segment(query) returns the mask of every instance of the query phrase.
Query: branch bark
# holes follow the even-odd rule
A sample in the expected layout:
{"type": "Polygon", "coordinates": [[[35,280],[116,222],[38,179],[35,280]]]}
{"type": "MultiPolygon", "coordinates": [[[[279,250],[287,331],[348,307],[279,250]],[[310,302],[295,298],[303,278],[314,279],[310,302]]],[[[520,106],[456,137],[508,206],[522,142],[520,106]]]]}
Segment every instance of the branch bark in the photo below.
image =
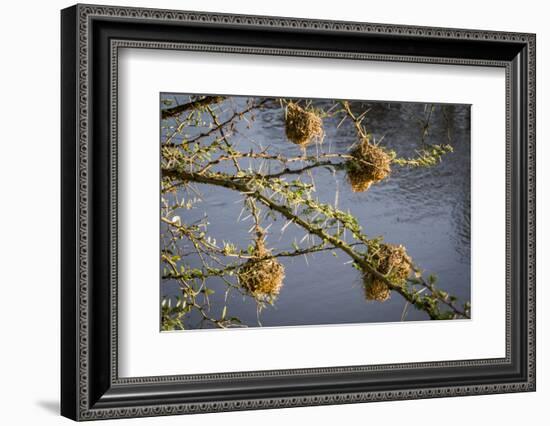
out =
{"type": "Polygon", "coordinates": [[[184,104],[178,105],[174,107],[161,110],[161,115],[162,119],[165,119],[177,116],[186,111],[194,109],[200,107],[223,101],[226,98],[222,96],[205,96],[204,98],[184,104]]]}

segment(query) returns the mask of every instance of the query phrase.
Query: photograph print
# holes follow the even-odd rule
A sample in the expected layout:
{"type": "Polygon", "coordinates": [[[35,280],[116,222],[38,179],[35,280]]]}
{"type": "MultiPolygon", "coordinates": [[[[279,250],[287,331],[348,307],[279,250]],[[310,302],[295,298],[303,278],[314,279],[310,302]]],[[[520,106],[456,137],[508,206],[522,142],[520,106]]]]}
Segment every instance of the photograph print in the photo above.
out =
{"type": "Polygon", "coordinates": [[[470,218],[471,162],[470,105],[354,100],[288,98],[202,94],[160,93],[160,331],[379,323],[439,320],[467,320],[471,317],[470,218]]]}

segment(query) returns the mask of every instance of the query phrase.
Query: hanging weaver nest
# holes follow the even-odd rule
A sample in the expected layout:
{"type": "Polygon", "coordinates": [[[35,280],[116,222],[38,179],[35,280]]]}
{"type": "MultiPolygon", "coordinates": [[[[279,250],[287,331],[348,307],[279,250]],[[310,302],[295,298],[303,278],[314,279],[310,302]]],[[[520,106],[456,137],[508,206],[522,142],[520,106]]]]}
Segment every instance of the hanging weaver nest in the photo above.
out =
{"type": "Polygon", "coordinates": [[[313,139],[322,140],[324,133],[322,126],[322,120],[316,113],[305,110],[296,104],[291,102],[287,105],[285,127],[287,138],[294,143],[301,146],[305,146],[310,143],[313,139]]]}
{"type": "MultiPolygon", "coordinates": [[[[389,280],[398,285],[403,285],[406,281],[411,271],[411,259],[406,252],[405,248],[401,245],[381,244],[379,249],[372,257],[373,261],[378,264],[377,269],[382,275],[387,275],[389,280]]],[[[365,273],[363,278],[365,290],[365,296],[367,300],[384,301],[388,300],[390,296],[391,290],[385,282],[369,273],[365,273]]]]}
{"type": "Polygon", "coordinates": [[[390,298],[391,291],[387,285],[383,281],[376,279],[368,279],[369,282],[364,285],[365,292],[365,296],[366,300],[370,300],[384,302],[390,298]]]}
{"type": "Polygon", "coordinates": [[[347,161],[346,165],[347,173],[347,177],[353,192],[363,192],[369,189],[372,183],[376,183],[386,178],[391,173],[391,156],[381,148],[370,143],[366,137],[359,145],[352,150],[350,154],[353,158],[347,161]]]}
{"type": "Polygon", "coordinates": [[[253,254],[253,258],[248,260],[239,270],[237,275],[241,286],[251,295],[258,300],[271,301],[277,297],[283,284],[284,274],[284,267],[275,258],[271,258],[263,260],[257,260],[263,257],[270,255],[270,251],[265,248],[264,239],[259,235],[253,254]]]}

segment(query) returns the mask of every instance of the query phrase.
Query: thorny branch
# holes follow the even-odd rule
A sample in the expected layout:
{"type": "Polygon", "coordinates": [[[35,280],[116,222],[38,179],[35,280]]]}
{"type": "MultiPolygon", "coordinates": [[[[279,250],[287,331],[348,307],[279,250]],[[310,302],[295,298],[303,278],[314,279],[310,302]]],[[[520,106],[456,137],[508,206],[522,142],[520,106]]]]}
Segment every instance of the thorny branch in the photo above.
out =
{"type": "MultiPolygon", "coordinates": [[[[182,294],[175,304],[168,300],[163,301],[163,325],[165,329],[184,329],[184,318],[194,312],[198,313],[201,325],[206,322],[218,327],[242,326],[240,319],[228,315],[226,303],[219,317],[212,316],[209,297],[215,292],[208,287],[207,279],[216,277],[225,283],[225,303],[232,291],[247,297],[251,295],[250,284],[245,287],[241,271],[276,265],[279,258],[304,256],[323,251],[343,252],[365,277],[383,284],[387,289],[401,295],[408,303],[425,312],[433,319],[469,318],[469,303],[459,306],[456,298],[435,287],[435,277],[424,278],[419,268],[405,255],[406,268],[415,274],[399,280],[393,267],[384,268],[378,255],[389,247],[378,238],[373,239],[363,234],[355,216],[315,199],[315,185],[299,179],[317,168],[326,168],[334,172],[349,172],[351,166],[364,172],[380,167],[378,159],[358,155],[354,152],[344,154],[319,151],[314,156],[303,150],[301,156],[289,157],[258,144],[258,149],[243,150],[238,148],[236,123],[242,120],[253,121],[255,112],[269,101],[251,102],[222,119],[218,110],[210,106],[215,103],[224,103],[221,97],[205,97],[179,106],[163,110],[163,119],[175,117],[178,133],[188,128],[204,128],[201,116],[206,113],[212,122],[207,129],[174,145],[171,135],[162,146],[162,185],[163,203],[161,220],[165,227],[162,260],[168,267],[163,274],[163,279],[178,281],[182,294]],[[256,242],[246,248],[238,248],[229,242],[219,243],[207,234],[208,223],[207,219],[195,224],[182,223],[177,213],[180,209],[192,209],[202,198],[194,184],[219,187],[234,191],[242,197],[244,210],[253,221],[251,236],[256,242]],[[291,224],[305,230],[308,244],[273,253],[263,248],[268,226],[264,228],[262,221],[276,213],[287,221],[282,231],[291,224]],[[190,253],[196,255],[202,264],[202,268],[193,268],[183,261],[190,253]],[[179,200],[180,194],[188,194],[187,200],[179,200]],[[242,160],[254,161],[244,168],[242,160]],[[268,172],[262,171],[266,162],[277,166],[266,166],[268,172]],[[295,180],[288,182],[287,176],[297,176],[295,180]],[[185,118],[177,117],[185,112],[190,112],[185,118]],[[346,232],[354,238],[349,242],[346,232]]],[[[339,114],[352,121],[359,141],[369,147],[371,136],[365,125],[368,110],[353,113],[350,103],[343,101],[340,110],[333,108],[328,112],[309,112],[300,107],[292,107],[306,120],[311,120],[317,130],[319,117],[339,114]]],[[[388,164],[412,167],[432,167],[453,149],[451,145],[430,145],[418,151],[415,158],[400,158],[391,149],[383,151],[388,164]]],[[[259,310],[276,298],[258,298],[256,290],[254,294],[259,310]]],[[[288,113],[284,113],[287,124],[287,137],[294,137],[288,131],[288,113]]],[[[281,101],[282,109],[290,105],[290,101],[281,101]]],[[[304,120],[301,124],[306,131],[310,123],[304,120]]],[[[308,138],[300,134],[300,144],[308,138]]],[[[382,148],[369,148],[366,152],[382,148]]]]}

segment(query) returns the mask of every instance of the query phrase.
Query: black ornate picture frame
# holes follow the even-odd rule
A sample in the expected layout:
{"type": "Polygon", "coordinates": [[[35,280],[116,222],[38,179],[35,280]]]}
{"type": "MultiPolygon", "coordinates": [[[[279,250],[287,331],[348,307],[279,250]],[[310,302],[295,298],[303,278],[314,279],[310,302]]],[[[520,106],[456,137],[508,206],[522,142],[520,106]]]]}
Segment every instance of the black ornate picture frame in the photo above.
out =
{"type": "Polygon", "coordinates": [[[535,34],[296,19],[85,5],[76,5],[61,12],[62,84],[62,270],[61,297],[62,341],[61,414],[75,420],[84,420],[364,402],[529,391],[535,391],[535,34]],[[117,127],[118,49],[123,47],[294,56],[341,59],[503,67],[506,74],[506,230],[506,316],[506,354],[505,358],[400,364],[352,366],[194,375],[120,378],[118,374],[117,277],[117,127]]]}

